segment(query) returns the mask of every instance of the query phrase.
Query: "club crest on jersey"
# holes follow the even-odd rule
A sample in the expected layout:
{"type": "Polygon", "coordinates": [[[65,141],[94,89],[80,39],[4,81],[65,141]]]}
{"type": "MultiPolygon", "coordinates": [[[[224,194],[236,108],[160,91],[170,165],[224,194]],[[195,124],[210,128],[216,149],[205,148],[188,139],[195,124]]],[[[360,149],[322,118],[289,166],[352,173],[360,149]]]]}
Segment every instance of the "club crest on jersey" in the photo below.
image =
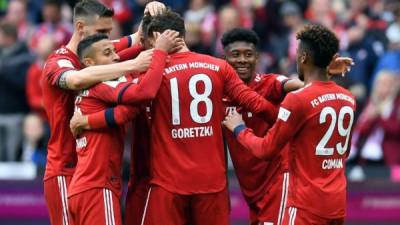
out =
{"type": "Polygon", "coordinates": [[[68,50],[64,48],[61,48],[55,51],[57,52],[54,53],[59,54],[67,54],[68,52],[68,50]]]}
{"type": "Polygon", "coordinates": [[[280,107],[278,115],[278,118],[286,122],[290,116],[291,113],[292,112],[282,107],[280,107]]]}

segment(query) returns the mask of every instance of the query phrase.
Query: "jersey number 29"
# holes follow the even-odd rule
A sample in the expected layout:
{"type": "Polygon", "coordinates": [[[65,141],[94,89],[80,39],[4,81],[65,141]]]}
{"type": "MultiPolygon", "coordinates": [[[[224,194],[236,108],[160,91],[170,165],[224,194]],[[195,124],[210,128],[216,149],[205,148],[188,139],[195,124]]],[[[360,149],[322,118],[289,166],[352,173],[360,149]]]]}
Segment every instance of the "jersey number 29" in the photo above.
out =
{"type": "Polygon", "coordinates": [[[346,152],[349,142],[351,130],[354,118],[354,113],[352,108],[348,106],[345,106],[340,109],[338,117],[335,110],[331,107],[327,107],[323,108],[320,114],[319,121],[320,124],[325,124],[328,116],[332,117],[331,118],[331,122],[327,131],[318,144],[316,148],[316,155],[323,155],[327,156],[329,155],[333,155],[334,151],[334,147],[328,147],[326,146],[330,139],[335,129],[337,122],[337,130],[340,136],[346,137],[344,145],[340,142],[336,143],[336,149],[339,154],[342,155],[346,152]],[[343,120],[347,114],[350,118],[347,128],[344,128],[343,120]]]}
{"type": "MultiPolygon", "coordinates": [[[[213,110],[213,103],[209,97],[211,93],[212,89],[212,83],[210,78],[205,74],[197,74],[192,76],[189,80],[189,92],[192,98],[193,98],[190,104],[190,114],[193,121],[201,124],[209,122],[211,118],[213,110]],[[204,116],[200,115],[198,111],[198,106],[200,102],[204,102],[206,108],[206,112],[204,116]],[[204,85],[204,93],[198,93],[197,88],[197,83],[201,81],[204,85]]],[[[180,116],[179,93],[178,88],[178,82],[176,77],[170,79],[171,96],[172,114],[172,125],[180,125],[181,121],[180,116]]]]}

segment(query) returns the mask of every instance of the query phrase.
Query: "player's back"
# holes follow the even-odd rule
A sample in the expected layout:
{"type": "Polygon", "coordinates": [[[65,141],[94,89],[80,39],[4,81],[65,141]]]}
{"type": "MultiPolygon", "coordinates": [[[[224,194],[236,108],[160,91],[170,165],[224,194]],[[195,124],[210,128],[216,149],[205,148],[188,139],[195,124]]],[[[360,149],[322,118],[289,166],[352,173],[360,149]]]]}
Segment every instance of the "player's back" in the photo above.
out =
{"type": "Polygon", "coordinates": [[[152,105],[153,118],[152,131],[152,151],[153,183],[157,184],[172,192],[183,194],[204,193],[221,191],[226,186],[225,171],[225,161],[223,147],[221,127],[222,115],[222,100],[224,88],[224,82],[223,75],[226,63],[221,60],[192,52],[184,52],[171,55],[170,61],[166,66],[162,83],[156,99],[152,105]]]}
{"type": "Polygon", "coordinates": [[[345,216],[346,185],[345,170],[345,160],[348,154],[348,149],[350,144],[351,130],[354,118],[355,100],[350,92],[332,82],[326,82],[314,81],[303,88],[288,95],[287,99],[290,98],[292,104],[297,104],[297,110],[292,112],[283,110],[280,111],[280,118],[285,117],[283,114],[292,114],[296,113],[300,126],[290,143],[289,162],[291,176],[289,204],[296,207],[306,209],[315,214],[325,218],[337,218],[345,216]]]}
{"type": "Polygon", "coordinates": [[[157,184],[171,192],[183,194],[206,193],[218,192],[226,188],[225,161],[221,124],[224,115],[222,99],[225,94],[246,108],[256,113],[265,112],[270,119],[273,110],[270,103],[254,92],[241,81],[235,71],[226,61],[213,57],[188,51],[171,55],[170,61],[165,67],[163,80],[157,96],[152,106],[153,115],[151,152],[152,156],[152,183],[157,184]]]}
{"type": "Polygon", "coordinates": [[[48,145],[48,152],[45,177],[44,178],[45,180],[54,176],[63,175],[72,175],[76,164],[75,141],[69,129],[69,121],[73,114],[74,100],[74,92],[62,89],[58,87],[58,83],[61,76],[64,71],[80,69],[81,65],[77,56],[71,51],[65,47],[61,47],[48,57],[41,76],[41,83],[43,94],[43,100],[50,127],[50,137],[48,145]]]}

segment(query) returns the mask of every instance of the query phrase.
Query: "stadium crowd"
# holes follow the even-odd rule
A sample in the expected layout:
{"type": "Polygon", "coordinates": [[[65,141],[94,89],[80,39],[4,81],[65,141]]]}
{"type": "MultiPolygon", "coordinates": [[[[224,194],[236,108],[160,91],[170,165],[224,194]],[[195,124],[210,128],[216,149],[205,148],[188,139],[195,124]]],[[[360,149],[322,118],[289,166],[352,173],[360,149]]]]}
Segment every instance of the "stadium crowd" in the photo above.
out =
{"type": "MultiPolygon", "coordinates": [[[[220,39],[224,33],[236,27],[252,28],[260,36],[258,71],[295,75],[296,67],[296,48],[298,44],[294,34],[306,23],[319,23],[335,31],[340,40],[340,54],[354,59],[355,64],[350,72],[344,77],[335,78],[338,83],[347,88],[356,96],[358,108],[350,158],[351,163],[363,165],[373,164],[392,166],[400,165],[400,3],[395,0],[306,0],[288,1],[274,0],[266,1],[248,0],[165,0],[165,4],[183,15],[186,23],[186,42],[191,50],[220,57],[224,53],[220,39]]],[[[46,115],[44,110],[39,78],[42,72],[43,64],[49,54],[60,46],[67,43],[72,34],[72,8],[76,1],[70,0],[0,0],[0,161],[33,161],[40,166],[44,166],[46,159],[46,145],[49,134],[46,115]]],[[[144,7],[148,0],[101,0],[104,4],[114,9],[115,17],[111,39],[119,38],[137,30],[144,7]]]]}

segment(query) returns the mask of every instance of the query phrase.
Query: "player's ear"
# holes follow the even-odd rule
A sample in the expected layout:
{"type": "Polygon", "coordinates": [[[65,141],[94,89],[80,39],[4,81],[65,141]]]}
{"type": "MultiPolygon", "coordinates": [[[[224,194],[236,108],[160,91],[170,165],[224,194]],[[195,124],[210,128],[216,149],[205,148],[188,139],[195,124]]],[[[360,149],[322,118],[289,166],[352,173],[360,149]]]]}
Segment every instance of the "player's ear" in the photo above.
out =
{"type": "Polygon", "coordinates": [[[308,54],[306,52],[302,52],[300,57],[300,61],[303,65],[304,64],[308,61],[308,54]]]}
{"type": "Polygon", "coordinates": [[[82,35],[83,37],[84,31],[84,22],[83,20],[79,20],[79,19],[74,23],[75,29],[81,37],[82,35]]]}
{"type": "Polygon", "coordinates": [[[82,62],[83,63],[85,67],[87,67],[95,65],[95,63],[93,59],[88,57],[87,57],[83,59],[82,62]]]}

